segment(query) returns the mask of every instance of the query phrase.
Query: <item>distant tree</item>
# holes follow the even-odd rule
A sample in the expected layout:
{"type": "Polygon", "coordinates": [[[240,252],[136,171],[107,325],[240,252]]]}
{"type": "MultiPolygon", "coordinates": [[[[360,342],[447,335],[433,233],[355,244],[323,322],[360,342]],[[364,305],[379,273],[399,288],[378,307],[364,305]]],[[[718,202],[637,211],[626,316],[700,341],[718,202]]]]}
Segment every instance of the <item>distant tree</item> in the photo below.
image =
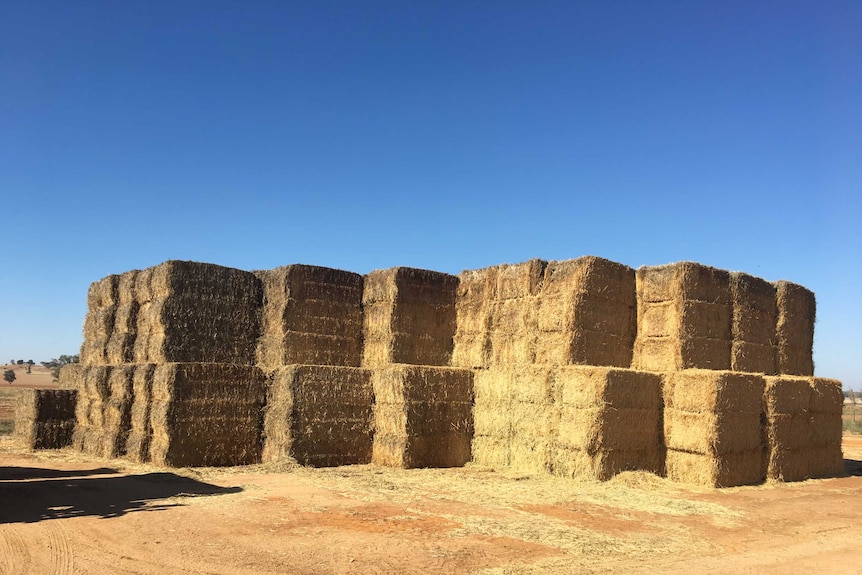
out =
{"type": "Polygon", "coordinates": [[[19,359],[18,361],[17,359],[17,365],[23,365],[25,363],[23,359],[19,359]]]}
{"type": "Polygon", "coordinates": [[[3,379],[10,384],[14,382],[16,378],[16,373],[12,370],[5,370],[3,375],[3,379]]]}
{"type": "Polygon", "coordinates": [[[52,376],[55,380],[59,379],[61,368],[70,364],[79,363],[79,355],[62,355],[58,358],[52,358],[51,361],[46,362],[42,362],[42,366],[52,369],[52,376]]]}
{"type": "Polygon", "coordinates": [[[26,363],[31,366],[32,366],[36,363],[31,359],[29,359],[26,363]]]}

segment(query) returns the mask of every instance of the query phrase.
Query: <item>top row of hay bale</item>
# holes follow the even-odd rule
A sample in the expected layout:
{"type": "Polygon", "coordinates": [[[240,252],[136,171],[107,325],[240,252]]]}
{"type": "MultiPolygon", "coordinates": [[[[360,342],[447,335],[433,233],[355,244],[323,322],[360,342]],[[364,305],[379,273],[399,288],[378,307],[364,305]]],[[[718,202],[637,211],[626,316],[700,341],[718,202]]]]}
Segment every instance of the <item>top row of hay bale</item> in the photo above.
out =
{"type": "Polygon", "coordinates": [[[653,371],[676,371],[694,368],[768,374],[813,375],[812,351],[815,314],[814,294],[801,286],[784,281],[773,283],[742,273],[725,271],[690,262],[682,262],[665,266],[641,267],[636,274],[638,328],[632,367],[653,371]]]}
{"type": "Polygon", "coordinates": [[[513,265],[504,265],[462,272],[456,304],[458,322],[453,355],[453,365],[486,368],[497,365],[530,364],[560,365],[580,364],[629,367],[636,330],[635,273],[629,267],[597,257],[588,256],[572,260],[547,262],[535,260],[513,265]]]}
{"type": "Polygon", "coordinates": [[[148,269],[109,276],[91,285],[81,361],[86,365],[115,365],[127,363],[202,362],[259,365],[268,369],[294,364],[377,367],[398,364],[483,368],[511,365],[586,365],[626,367],[659,372],[698,368],[772,374],[813,375],[812,349],[815,308],[814,295],[803,287],[783,281],[772,284],[756,277],[687,262],[634,270],[622,264],[591,256],[564,261],[535,260],[462,272],[460,276],[403,267],[374,271],[366,276],[317,266],[295,265],[254,273],[210,264],[170,261],[148,269]]]}

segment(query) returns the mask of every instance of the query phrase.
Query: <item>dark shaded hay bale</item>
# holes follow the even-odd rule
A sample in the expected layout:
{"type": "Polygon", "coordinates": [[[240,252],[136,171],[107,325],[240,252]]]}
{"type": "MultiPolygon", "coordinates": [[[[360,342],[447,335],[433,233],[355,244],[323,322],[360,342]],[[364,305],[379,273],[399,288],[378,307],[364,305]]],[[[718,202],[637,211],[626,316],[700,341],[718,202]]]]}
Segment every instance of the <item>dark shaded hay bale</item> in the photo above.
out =
{"type": "Polygon", "coordinates": [[[149,450],[152,437],[152,429],[150,421],[150,416],[152,401],[152,384],[156,364],[136,364],[132,378],[132,399],[130,423],[130,430],[126,446],[126,456],[133,461],[140,462],[150,462],[149,450]]]}
{"type": "Polygon", "coordinates": [[[455,300],[458,278],[447,274],[425,270],[400,267],[386,270],[376,270],[366,276],[363,291],[364,325],[363,331],[364,347],[362,364],[366,367],[377,367],[395,363],[445,366],[451,362],[456,323],[455,300]]]}
{"type": "Polygon", "coordinates": [[[662,266],[641,268],[636,271],[638,323],[632,366],[636,368],[653,371],[674,371],[693,368],[725,370],[730,368],[731,348],[731,323],[732,311],[729,272],[690,262],[681,262],[662,266]]]}
{"type": "Polygon", "coordinates": [[[138,314],[138,333],[147,338],[146,356],[140,345],[133,347],[135,360],[140,363],[188,362],[205,361],[215,363],[255,364],[255,352],[260,334],[262,291],[261,281],[250,272],[204,263],[180,261],[169,261],[152,268],[149,274],[149,303],[141,305],[138,314]]]}
{"type": "Polygon", "coordinates": [[[81,349],[80,360],[83,365],[101,365],[107,363],[107,346],[114,327],[114,318],[119,301],[118,293],[119,275],[109,275],[96,282],[92,283],[88,292],[88,310],[84,324],[84,341],[81,349]]]}
{"type": "Polygon", "coordinates": [[[778,372],[782,374],[809,376],[814,375],[814,369],[812,352],[816,311],[816,303],[814,293],[802,286],[785,281],[775,282],[777,307],[777,325],[776,329],[778,349],[777,356],[778,372]]]}
{"type": "Polygon", "coordinates": [[[136,284],[139,270],[133,270],[119,275],[117,281],[117,303],[114,315],[114,323],[106,347],[106,363],[111,364],[121,364],[135,362],[134,349],[137,330],[137,317],[140,306],[136,292],[136,284]]]}
{"type": "Polygon", "coordinates": [[[176,467],[191,466],[230,466],[261,462],[262,409],[264,402],[266,377],[258,367],[231,364],[199,363],[169,363],[158,365],[153,376],[150,420],[153,434],[150,449],[151,460],[156,464],[176,467]]]}
{"type": "Polygon", "coordinates": [[[297,264],[254,273],[262,281],[264,298],[262,321],[262,337],[257,350],[257,361],[261,365],[273,368],[290,364],[308,364],[358,366],[361,362],[363,321],[362,310],[363,277],[351,272],[322,267],[297,264]]]}
{"type": "Polygon", "coordinates": [[[373,416],[372,406],[374,400],[369,371],[361,368],[328,366],[296,365],[277,369],[273,373],[265,412],[263,460],[269,462],[295,459],[299,464],[315,466],[331,466],[370,463],[372,454],[373,416]]]}
{"type": "Polygon", "coordinates": [[[15,418],[15,438],[28,449],[58,449],[71,445],[75,422],[75,411],[78,391],[70,389],[18,389],[15,418]]]}
{"type": "Polygon", "coordinates": [[[739,272],[731,272],[730,277],[731,295],[733,304],[732,331],[733,344],[731,352],[731,368],[734,371],[770,374],[777,374],[777,337],[776,332],[777,318],[776,289],[774,285],[762,279],[739,272]]]}
{"type": "Polygon", "coordinates": [[[393,365],[373,370],[372,379],[376,401],[374,410],[375,430],[372,460],[375,464],[406,468],[463,466],[470,458],[470,446],[473,435],[473,372],[466,369],[408,365],[393,365]]]}

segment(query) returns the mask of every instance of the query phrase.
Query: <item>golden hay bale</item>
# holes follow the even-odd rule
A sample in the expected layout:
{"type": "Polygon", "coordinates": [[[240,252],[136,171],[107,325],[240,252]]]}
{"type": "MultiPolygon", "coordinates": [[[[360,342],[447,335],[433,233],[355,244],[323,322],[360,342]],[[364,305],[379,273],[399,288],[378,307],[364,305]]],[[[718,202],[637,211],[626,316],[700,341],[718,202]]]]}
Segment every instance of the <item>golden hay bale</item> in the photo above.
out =
{"type": "Polygon", "coordinates": [[[810,412],[813,398],[812,378],[791,376],[778,376],[776,377],[765,377],[764,404],[767,415],[790,414],[800,414],[810,412]]]}
{"type": "Polygon", "coordinates": [[[373,394],[369,371],[362,368],[307,365],[292,365],[274,371],[269,389],[264,421],[263,461],[295,460],[302,465],[326,466],[370,463],[372,450],[373,394]]]}
{"type": "Polygon", "coordinates": [[[72,441],[72,445],[75,449],[96,455],[101,455],[102,451],[103,428],[104,422],[104,408],[109,396],[108,378],[111,370],[108,366],[83,366],[80,372],[80,383],[75,411],[76,423],[72,441]]]}
{"type": "Polygon", "coordinates": [[[478,432],[474,437],[471,444],[471,450],[472,462],[477,465],[493,468],[508,468],[510,464],[509,452],[510,446],[510,441],[507,436],[506,439],[502,439],[498,436],[479,435],[478,432]]]}
{"type": "MultiPolygon", "coordinates": [[[[812,442],[813,436],[812,421],[812,414],[805,413],[779,414],[769,415],[766,419],[766,436],[770,452],[792,450],[809,446],[812,442]]],[[[841,429],[841,420],[837,417],[838,427],[838,440],[840,443],[841,429]]],[[[830,439],[834,442],[834,437],[830,439]]]]}
{"type": "Polygon", "coordinates": [[[810,417],[810,426],[809,445],[814,446],[819,446],[833,444],[840,444],[841,440],[843,427],[841,414],[831,413],[813,413],[810,417]]]}
{"type": "Polygon", "coordinates": [[[355,366],[360,365],[363,322],[361,302],[363,279],[361,275],[346,271],[316,266],[297,264],[254,273],[262,281],[263,291],[262,335],[257,352],[257,363],[273,368],[290,364],[317,364],[355,366]]]}
{"type": "Polygon", "coordinates": [[[784,482],[801,481],[808,479],[833,477],[845,475],[845,467],[840,443],[820,446],[808,446],[795,449],[778,449],[770,451],[768,463],[767,477],[771,480],[784,482]]]}
{"type": "Polygon", "coordinates": [[[72,389],[18,389],[15,416],[15,438],[28,449],[58,449],[71,445],[75,422],[77,391],[72,389]]]}
{"type": "Polygon", "coordinates": [[[534,259],[516,264],[502,264],[496,267],[496,280],[495,299],[501,301],[537,295],[541,289],[544,279],[544,272],[548,262],[538,259],[534,259]]]}
{"type": "Polygon", "coordinates": [[[155,464],[171,466],[220,466],[243,465],[261,461],[262,410],[264,402],[266,376],[259,368],[246,365],[206,363],[167,363],[158,365],[153,375],[150,421],[152,429],[150,452],[151,459],[155,464]]]}
{"type": "Polygon", "coordinates": [[[660,410],[605,407],[595,408],[564,408],[560,415],[558,435],[558,443],[562,446],[586,451],[592,454],[602,451],[620,450],[631,451],[647,450],[652,451],[657,450],[662,444],[662,415],[660,410]]]}
{"type": "Polygon", "coordinates": [[[405,365],[393,365],[373,370],[372,380],[376,401],[374,410],[375,432],[372,461],[377,464],[404,467],[442,467],[461,466],[470,460],[470,445],[473,435],[473,372],[466,369],[405,365]]]}
{"type": "Polygon", "coordinates": [[[732,334],[734,341],[740,341],[768,346],[774,345],[776,334],[777,312],[776,295],[776,286],[764,280],[741,272],[731,272],[730,277],[731,294],[733,307],[732,334]]]}
{"type": "Polygon", "coordinates": [[[666,407],[692,412],[713,412],[717,413],[728,412],[761,414],[763,407],[763,399],[765,384],[763,377],[755,374],[744,374],[731,372],[696,369],[669,373],[665,374],[663,394],[666,407]]]}
{"type": "Polygon", "coordinates": [[[766,476],[766,459],[762,447],[747,451],[735,452],[718,455],[695,453],[668,449],[666,455],[666,476],[673,481],[711,487],[730,487],[763,483],[766,476]]]}
{"type": "Polygon", "coordinates": [[[119,275],[113,274],[92,283],[88,291],[88,310],[94,310],[117,305],[118,301],[118,294],[117,292],[119,280],[119,275]]]}
{"type": "Polygon", "coordinates": [[[58,381],[58,386],[62,389],[71,389],[78,390],[83,387],[83,380],[87,367],[79,363],[72,363],[64,366],[60,369],[58,381]]]}
{"type": "Polygon", "coordinates": [[[809,464],[809,470],[811,478],[826,478],[846,475],[844,461],[840,442],[821,445],[809,446],[806,451],[809,464]]]}
{"type": "Polygon", "coordinates": [[[364,348],[362,366],[377,367],[394,363],[443,366],[450,364],[456,325],[455,298],[458,282],[458,277],[442,273],[401,267],[385,270],[376,270],[366,276],[363,290],[364,324],[363,330],[364,348]]]}
{"type": "Polygon", "coordinates": [[[770,345],[762,345],[753,343],[738,341],[733,341],[731,348],[731,362],[730,369],[734,371],[750,373],[760,373],[768,375],[773,375],[777,373],[777,347],[770,345]]]}
{"type": "Polygon", "coordinates": [[[637,368],[655,371],[673,371],[691,368],[726,369],[730,367],[731,320],[732,312],[729,272],[689,262],[682,262],[664,266],[639,268],[636,273],[638,334],[635,342],[632,365],[637,368]]]}
{"type": "Polygon", "coordinates": [[[632,358],[632,348],[636,332],[635,272],[627,266],[591,256],[547,264],[538,305],[539,351],[537,361],[543,363],[629,366],[632,358]]]}
{"type": "Polygon", "coordinates": [[[842,414],[844,400],[841,381],[836,380],[816,377],[809,380],[812,389],[811,400],[811,413],[838,414],[842,414]]]}
{"type": "Polygon", "coordinates": [[[509,470],[534,474],[547,474],[553,470],[555,459],[555,442],[547,436],[538,437],[526,435],[516,435],[511,438],[509,449],[509,470]]]}
{"type": "Polygon", "coordinates": [[[559,446],[554,449],[552,474],[569,478],[594,479],[605,481],[620,473],[627,471],[647,471],[657,474],[662,474],[664,467],[664,450],[659,448],[632,450],[603,450],[593,453],[583,450],[559,446]]]}
{"type": "Polygon", "coordinates": [[[133,377],[135,370],[135,365],[127,364],[110,367],[108,379],[109,396],[104,406],[104,421],[102,455],[108,458],[125,455],[128,436],[131,430],[131,412],[133,396],[133,377]]]}
{"type": "Polygon", "coordinates": [[[780,281],[776,283],[777,319],[776,330],[778,345],[778,372],[784,374],[811,376],[814,372],[812,352],[816,311],[815,295],[802,286],[785,281],[780,281]]]}
{"type": "Polygon", "coordinates": [[[126,445],[126,454],[132,461],[141,462],[150,462],[149,448],[152,436],[152,428],[150,422],[150,414],[152,402],[152,385],[156,364],[136,364],[134,368],[132,379],[132,401],[130,413],[130,429],[126,445]]]}
{"type": "Polygon", "coordinates": [[[746,451],[763,447],[763,431],[761,423],[761,415],[757,413],[731,412],[727,411],[715,412],[691,412],[670,408],[664,410],[664,438],[666,446],[670,449],[706,454],[723,454],[746,451]]]}
{"type": "Polygon", "coordinates": [[[624,408],[660,410],[661,404],[662,377],[658,374],[627,369],[583,366],[570,366],[560,368],[556,373],[557,385],[559,389],[559,402],[577,408],[589,408],[609,406],[619,409],[624,408]]]}

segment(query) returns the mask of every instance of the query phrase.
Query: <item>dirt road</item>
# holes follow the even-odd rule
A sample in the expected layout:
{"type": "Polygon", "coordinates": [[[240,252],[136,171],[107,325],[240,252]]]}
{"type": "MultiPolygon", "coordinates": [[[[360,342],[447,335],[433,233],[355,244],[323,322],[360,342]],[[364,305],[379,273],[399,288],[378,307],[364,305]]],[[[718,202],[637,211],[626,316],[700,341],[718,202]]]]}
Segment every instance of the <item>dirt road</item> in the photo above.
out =
{"type": "Polygon", "coordinates": [[[87,458],[69,451],[22,452],[7,439],[0,440],[0,574],[183,574],[470,573],[862,573],[859,551],[862,531],[862,436],[845,436],[845,457],[852,476],[828,480],[719,490],[679,486],[647,474],[625,474],[609,482],[574,482],[554,478],[507,475],[476,468],[406,471],[363,466],[316,470],[285,466],[170,471],[118,461],[87,458]]]}

